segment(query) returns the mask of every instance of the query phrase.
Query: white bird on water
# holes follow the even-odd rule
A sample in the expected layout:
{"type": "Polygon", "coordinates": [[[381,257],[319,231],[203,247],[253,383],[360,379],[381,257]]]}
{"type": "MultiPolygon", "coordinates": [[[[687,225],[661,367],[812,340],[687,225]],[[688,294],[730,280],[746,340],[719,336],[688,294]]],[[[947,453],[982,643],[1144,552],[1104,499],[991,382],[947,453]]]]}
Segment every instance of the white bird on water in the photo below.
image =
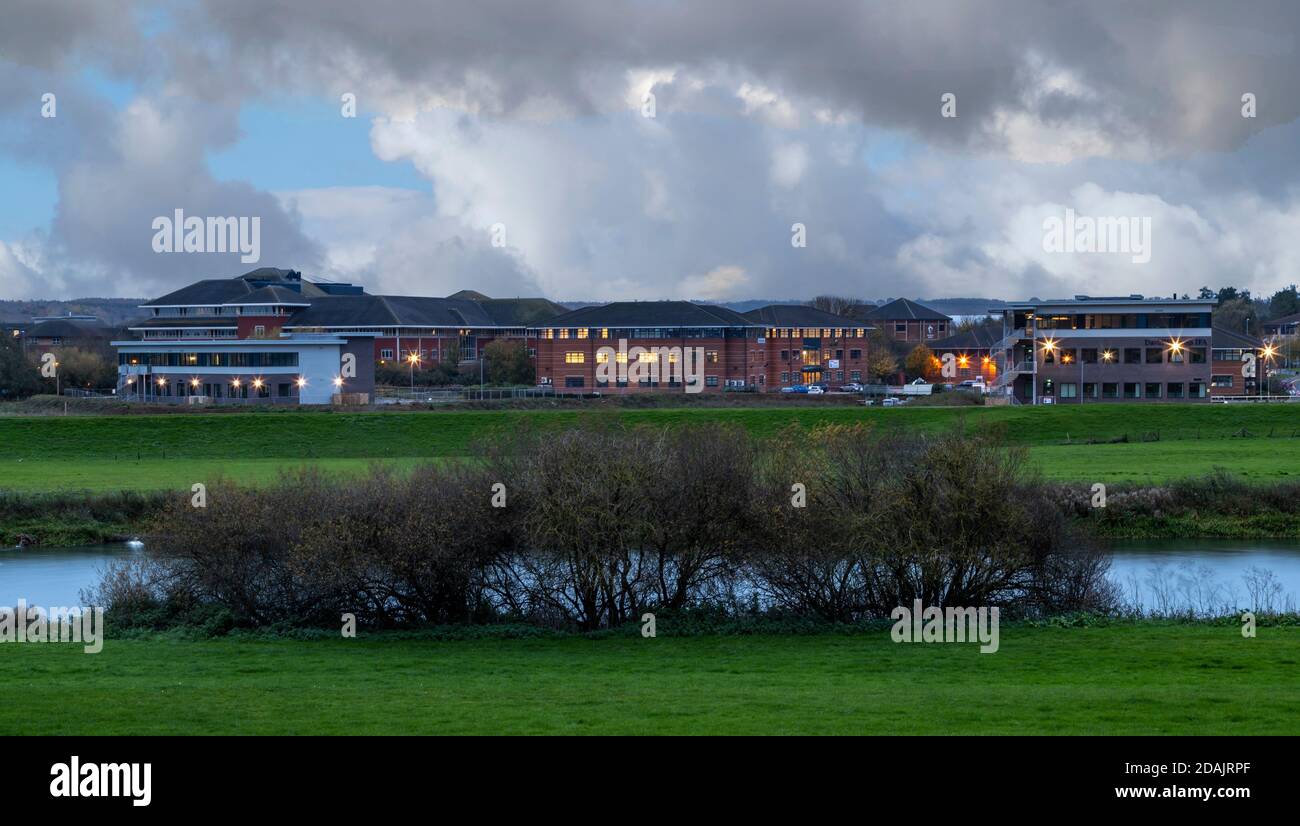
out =
{"type": "Polygon", "coordinates": [[[131,539],[126,542],[127,547],[133,550],[140,550],[144,548],[144,544],[141,540],[137,539],[131,539]]]}

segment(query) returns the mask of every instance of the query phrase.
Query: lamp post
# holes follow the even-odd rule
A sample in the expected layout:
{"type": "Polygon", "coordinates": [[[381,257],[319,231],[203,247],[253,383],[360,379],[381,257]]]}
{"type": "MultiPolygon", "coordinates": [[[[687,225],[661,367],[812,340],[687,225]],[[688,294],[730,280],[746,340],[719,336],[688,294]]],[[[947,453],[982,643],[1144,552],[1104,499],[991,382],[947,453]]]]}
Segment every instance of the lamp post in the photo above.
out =
{"type": "Polygon", "coordinates": [[[413,395],[414,387],[414,378],[413,380],[414,367],[418,364],[420,357],[418,353],[413,352],[408,356],[408,360],[410,367],[410,386],[413,395]]]}
{"type": "MultiPolygon", "coordinates": [[[[1046,364],[1046,355],[1055,351],[1057,346],[1055,341],[1049,338],[1044,340],[1043,345],[1043,363],[1046,364]]],[[[1035,393],[1035,405],[1037,402],[1037,377],[1036,373],[1034,377],[1035,393]]]]}
{"type": "Polygon", "coordinates": [[[1267,385],[1268,375],[1268,362],[1272,360],[1277,351],[1273,345],[1266,343],[1260,350],[1260,359],[1263,363],[1260,371],[1260,395],[1264,396],[1264,391],[1267,385]]]}

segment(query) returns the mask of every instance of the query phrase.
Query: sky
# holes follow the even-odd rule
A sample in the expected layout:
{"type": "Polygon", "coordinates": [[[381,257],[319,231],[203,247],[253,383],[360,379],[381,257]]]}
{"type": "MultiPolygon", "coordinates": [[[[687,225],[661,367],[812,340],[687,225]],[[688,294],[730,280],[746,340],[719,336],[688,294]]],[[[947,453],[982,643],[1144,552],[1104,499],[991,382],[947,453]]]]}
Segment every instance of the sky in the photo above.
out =
{"type": "Polygon", "coordinates": [[[1189,293],[1230,284],[1266,295],[1300,278],[1300,88],[1300,4],[1279,1],[1073,2],[930,0],[923,2],[600,0],[430,0],[185,0],[181,2],[6,0],[0,44],[0,299],[157,296],[201,278],[231,277],[259,266],[283,267],[389,294],[446,295],[465,288],[500,297],[544,295],[557,300],[811,298],[815,295],[1003,298],[1189,293]],[[258,261],[218,251],[157,251],[155,219],[184,215],[258,219],[258,261]],[[1071,215],[1134,227],[1127,244],[1052,246],[1047,227],[1071,215]]]}

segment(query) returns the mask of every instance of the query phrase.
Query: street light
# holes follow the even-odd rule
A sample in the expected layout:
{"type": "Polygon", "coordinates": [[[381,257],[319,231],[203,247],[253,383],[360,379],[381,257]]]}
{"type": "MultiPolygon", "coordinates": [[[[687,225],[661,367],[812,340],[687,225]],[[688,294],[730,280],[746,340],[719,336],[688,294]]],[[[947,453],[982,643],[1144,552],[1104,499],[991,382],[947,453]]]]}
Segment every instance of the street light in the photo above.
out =
{"type": "Polygon", "coordinates": [[[412,394],[414,390],[414,382],[413,375],[415,366],[419,363],[420,357],[417,352],[413,352],[407,357],[410,365],[410,383],[412,394]]]}
{"type": "MultiPolygon", "coordinates": [[[[1054,353],[1058,346],[1054,340],[1049,338],[1044,340],[1042,347],[1044,352],[1043,360],[1045,365],[1047,353],[1054,353]]],[[[1037,377],[1036,372],[1033,379],[1034,385],[1034,403],[1037,404],[1037,377]]]]}
{"type": "Polygon", "coordinates": [[[1268,375],[1267,363],[1275,356],[1278,351],[1272,344],[1267,343],[1260,349],[1261,360],[1265,362],[1261,372],[1260,391],[1260,395],[1263,396],[1267,385],[1268,375]]]}

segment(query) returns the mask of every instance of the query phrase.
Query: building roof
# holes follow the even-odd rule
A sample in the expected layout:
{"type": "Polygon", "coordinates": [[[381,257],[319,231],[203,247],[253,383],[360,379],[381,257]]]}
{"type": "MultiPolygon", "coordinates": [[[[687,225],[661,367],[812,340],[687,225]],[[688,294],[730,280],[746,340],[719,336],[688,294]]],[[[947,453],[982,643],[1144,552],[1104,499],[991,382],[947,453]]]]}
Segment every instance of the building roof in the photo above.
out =
{"type": "Polygon", "coordinates": [[[256,289],[241,298],[225,303],[235,305],[272,305],[309,306],[312,299],[300,293],[281,286],[270,285],[256,289]]]}
{"type": "Polygon", "coordinates": [[[285,328],[374,326],[449,327],[460,328],[501,326],[475,301],[427,297],[359,295],[323,296],[312,301],[311,306],[295,314],[286,324],[285,328]]]}
{"type": "Polygon", "coordinates": [[[1264,342],[1260,339],[1255,337],[1218,327],[1214,327],[1212,331],[1212,349],[1258,349],[1264,347],[1264,342]]]}
{"type": "Polygon", "coordinates": [[[905,298],[900,298],[869,310],[865,314],[867,319],[878,320],[952,320],[949,316],[918,303],[905,298]]]}
{"type": "Polygon", "coordinates": [[[112,333],[110,329],[97,320],[93,322],[77,321],[66,319],[54,319],[37,323],[27,328],[26,334],[32,338],[110,338],[112,333]]]}
{"type": "Polygon", "coordinates": [[[546,328],[589,327],[621,328],[722,327],[754,327],[762,325],[728,308],[685,301],[626,301],[580,308],[546,320],[535,326],[546,328]]]}
{"type": "Polygon", "coordinates": [[[1261,322],[1262,326],[1274,326],[1300,323],[1300,313],[1294,313],[1292,314],[1261,322]]]}
{"type": "Polygon", "coordinates": [[[832,313],[807,305],[768,305],[745,312],[743,315],[754,322],[773,327],[852,328],[871,328],[870,324],[865,320],[851,318],[832,313]]]}
{"type": "Polygon", "coordinates": [[[544,298],[493,299],[484,297],[479,299],[473,299],[499,326],[512,327],[527,327],[569,312],[568,308],[544,298]]]}
{"type": "MultiPolygon", "coordinates": [[[[248,303],[253,296],[262,295],[255,303],[285,303],[290,300],[300,303],[331,294],[328,290],[304,279],[299,271],[267,267],[263,267],[232,278],[204,279],[155,299],[141,306],[146,308],[172,306],[210,306],[248,303]],[[271,301],[264,300],[267,296],[273,297],[271,301]],[[261,292],[270,288],[270,294],[261,292]]],[[[351,288],[350,285],[331,284],[324,285],[330,289],[351,288]]]]}
{"type": "Polygon", "coordinates": [[[927,345],[932,350],[970,350],[991,349],[1001,338],[1000,331],[986,325],[980,325],[969,330],[932,342],[927,345]]]}

